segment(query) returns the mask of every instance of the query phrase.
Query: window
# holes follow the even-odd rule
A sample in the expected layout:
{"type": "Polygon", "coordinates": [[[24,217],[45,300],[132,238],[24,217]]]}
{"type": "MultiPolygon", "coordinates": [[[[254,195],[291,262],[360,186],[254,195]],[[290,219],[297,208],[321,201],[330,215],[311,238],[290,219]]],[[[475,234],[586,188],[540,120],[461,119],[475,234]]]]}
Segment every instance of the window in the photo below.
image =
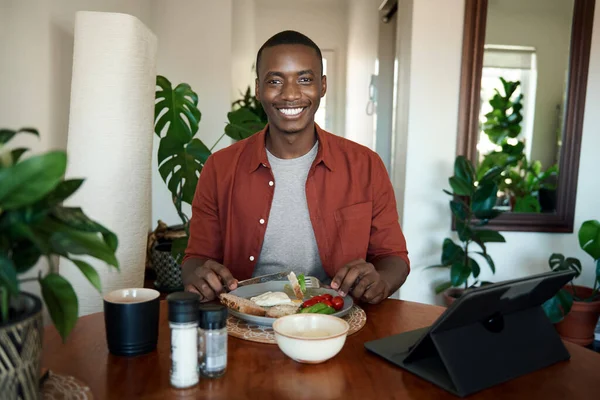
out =
{"type": "Polygon", "coordinates": [[[336,71],[334,61],[334,52],[331,50],[322,50],[323,64],[323,74],[326,76],[329,70],[333,75],[327,79],[328,86],[326,95],[321,100],[319,108],[315,115],[315,122],[322,128],[329,131],[334,131],[333,125],[335,108],[334,101],[335,96],[334,94],[335,86],[334,82],[336,71]]]}
{"type": "MultiPolygon", "coordinates": [[[[492,110],[489,100],[493,97],[497,88],[504,95],[500,76],[508,81],[520,81],[521,83],[514,94],[513,98],[519,94],[523,93],[523,107],[521,111],[523,117],[521,135],[515,140],[523,140],[525,144],[524,152],[530,159],[535,109],[535,99],[537,75],[536,66],[536,56],[535,49],[530,47],[486,45],[484,51],[482,74],[479,121],[483,124],[486,120],[485,115],[492,110]]],[[[496,149],[496,145],[492,143],[484,132],[480,131],[479,141],[477,147],[481,158],[486,154],[496,149]]]]}

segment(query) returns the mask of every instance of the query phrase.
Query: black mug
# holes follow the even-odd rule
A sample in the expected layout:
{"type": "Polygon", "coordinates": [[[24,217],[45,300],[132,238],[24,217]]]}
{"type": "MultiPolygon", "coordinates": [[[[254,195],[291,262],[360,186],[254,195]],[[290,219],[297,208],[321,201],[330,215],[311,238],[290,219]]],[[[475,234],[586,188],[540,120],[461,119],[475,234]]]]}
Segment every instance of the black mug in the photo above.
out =
{"type": "Polygon", "coordinates": [[[148,353],[153,351],[157,348],[160,303],[159,298],[160,294],[157,290],[142,288],[130,288],[112,291],[104,296],[104,313],[107,345],[111,354],[122,356],[134,356],[148,353]]]}

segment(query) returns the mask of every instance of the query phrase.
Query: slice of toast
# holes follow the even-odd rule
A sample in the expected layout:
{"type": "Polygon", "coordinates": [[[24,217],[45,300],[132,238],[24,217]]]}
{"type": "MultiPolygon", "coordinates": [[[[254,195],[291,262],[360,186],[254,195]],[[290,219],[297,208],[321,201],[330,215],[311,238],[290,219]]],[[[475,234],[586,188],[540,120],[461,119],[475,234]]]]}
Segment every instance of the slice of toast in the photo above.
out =
{"type": "Polygon", "coordinates": [[[290,272],[289,276],[288,274],[288,279],[292,288],[297,299],[302,300],[304,299],[304,295],[301,289],[300,285],[296,276],[294,272],[290,272]]]}
{"type": "Polygon", "coordinates": [[[295,314],[299,308],[299,305],[295,304],[280,304],[282,305],[277,305],[270,308],[266,313],[266,317],[277,318],[289,315],[295,314]]]}
{"type": "Polygon", "coordinates": [[[243,298],[228,293],[224,293],[219,296],[220,302],[229,308],[246,314],[258,316],[265,316],[266,312],[263,308],[257,305],[253,302],[247,299],[243,298]]]}

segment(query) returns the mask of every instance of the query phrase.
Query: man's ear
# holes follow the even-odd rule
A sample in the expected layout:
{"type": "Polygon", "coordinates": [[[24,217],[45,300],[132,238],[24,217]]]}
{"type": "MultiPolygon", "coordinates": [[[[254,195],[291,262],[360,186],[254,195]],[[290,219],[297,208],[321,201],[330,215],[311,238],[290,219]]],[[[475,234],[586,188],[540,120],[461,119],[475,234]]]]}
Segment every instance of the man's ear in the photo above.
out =
{"type": "Polygon", "coordinates": [[[321,97],[325,96],[327,89],[327,79],[326,75],[322,75],[321,80],[321,91],[322,89],[321,97]]]}
{"type": "Polygon", "coordinates": [[[255,95],[256,99],[260,101],[259,83],[259,81],[257,77],[255,80],[255,95]]]}

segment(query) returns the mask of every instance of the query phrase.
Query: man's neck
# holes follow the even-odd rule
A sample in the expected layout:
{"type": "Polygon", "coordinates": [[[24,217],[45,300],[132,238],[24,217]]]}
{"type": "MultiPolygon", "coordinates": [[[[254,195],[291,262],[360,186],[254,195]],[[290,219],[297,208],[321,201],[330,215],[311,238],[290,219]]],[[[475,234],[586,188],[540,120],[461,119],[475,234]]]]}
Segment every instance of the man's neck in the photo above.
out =
{"type": "Polygon", "coordinates": [[[317,138],[314,124],[311,124],[306,130],[292,134],[288,133],[284,133],[270,127],[267,132],[266,141],[266,146],[270,153],[278,158],[285,159],[291,159],[300,157],[308,153],[313,147],[316,142],[317,138]]]}

